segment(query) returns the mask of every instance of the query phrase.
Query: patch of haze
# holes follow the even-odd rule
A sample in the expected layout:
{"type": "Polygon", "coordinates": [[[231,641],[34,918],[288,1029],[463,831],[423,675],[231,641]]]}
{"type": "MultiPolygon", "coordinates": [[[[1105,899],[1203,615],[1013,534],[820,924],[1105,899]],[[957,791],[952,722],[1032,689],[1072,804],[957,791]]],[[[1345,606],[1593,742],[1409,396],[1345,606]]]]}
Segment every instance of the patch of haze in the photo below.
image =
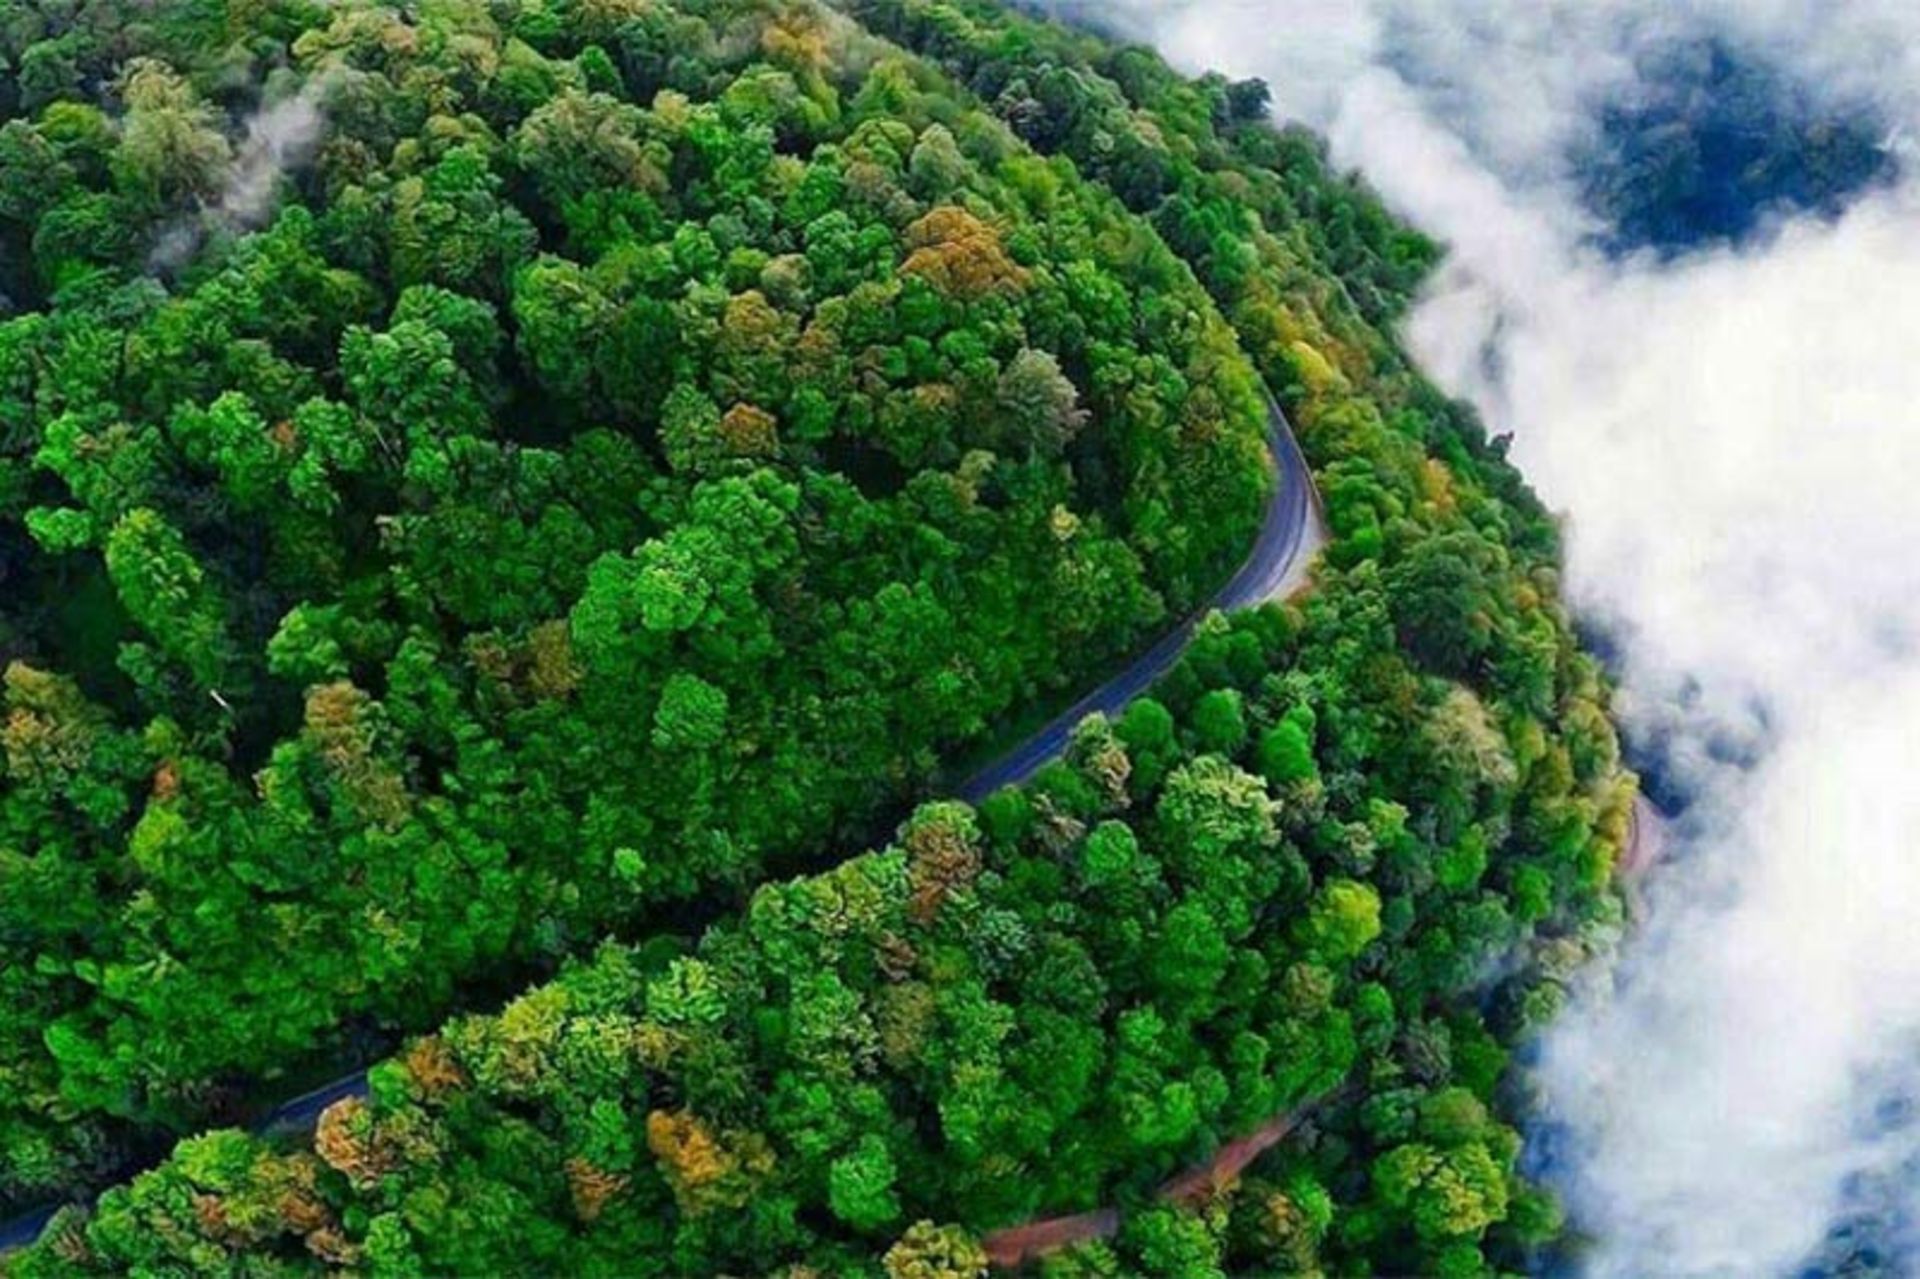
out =
{"type": "MultiPolygon", "coordinates": [[[[1563,160],[1607,94],[1631,93],[1634,56],[1647,42],[1696,31],[1760,50],[1836,101],[1872,102],[1902,137],[1920,136],[1920,12],[1907,0],[1368,0],[1103,0],[1099,16],[1152,40],[1184,67],[1267,78],[1279,112],[1309,121],[1401,211],[1449,242],[1453,254],[1410,326],[1414,347],[1441,382],[1478,402],[1494,430],[1515,432],[1515,460],[1568,523],[1569,580],[1579,606],[1618,625],[1624,640],[1622,711],[1631,732],[1695,801],[1678,833],[1687,856],[1652,877],[1643,925],[1627,943],[1618,978],[1594,982],[1547,1038],[1538,1080],[1550,1111],[1572,1128],[1573,1166],[1557,1169],[1580,1222],[1600,1238],[1588,1268],[1600,1275],[1760,1275],[1795,1271],[1842,1207],[1842,1187],[1912,1159],[1914,1136],[1866,1117],[1888,1085],[1913,1093],[1920,1004],[1920,522],[1920,181],[1870,193],[1835,223],[1789,222],[1745,248],[1611,263],[1591,250],[1563,160]]],[[[1909,1180],[1892,1190],[1910,1216],[1920,1192],[1909,1180]]]]}
{"type": "Polygon", "coordinates": [[[190,217],[179,219],[162,231],[149,258],[149,270],[172,271],[186,262],[210,234],[218,231],[232,233],[262,227],[274,209],[280,178],[306,162],[316,149],[326,126],[322,102],[331,82],[325,75],[306,81],[296,93],[262,108],[246,120],[245,135],[237,149],[219,195],[190,217]]]}
{"type": "Polygon", "coordinates": [[[320,139],[324,122],[318,99],[322,86],[317,83],[305,87],[291,98],[266,107],[249,120],[244,141],[218,205],[221,216],[242,227],[258,225],[269,211],[279,176],[307,159],[320,139]]]}

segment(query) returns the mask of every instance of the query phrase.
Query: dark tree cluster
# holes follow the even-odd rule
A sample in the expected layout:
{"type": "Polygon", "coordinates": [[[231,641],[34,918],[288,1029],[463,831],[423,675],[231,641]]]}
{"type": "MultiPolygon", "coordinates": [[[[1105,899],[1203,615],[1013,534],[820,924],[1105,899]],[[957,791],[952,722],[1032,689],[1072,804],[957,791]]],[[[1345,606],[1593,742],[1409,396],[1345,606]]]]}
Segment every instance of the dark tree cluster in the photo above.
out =
{"type": "Polygon", "coordinates": [[[1601,243],[1616,254],[1650,249],[1666,256],[1747,240],[1781,217],[1802,214],[1836,218],[1860,193],[1891,181],[1899,165],[1885,141],[1890,129],[1872,105],[1847,100],[1830,86],[1805,84],[1771,63],[1764,52],[1719,38],[1685,38],[1656,43],[1637,57],[1632,81],[1600,109],[1595,134],[1574,148],[1570,160],[1590,209],[1608,225],[1601,243]]]}

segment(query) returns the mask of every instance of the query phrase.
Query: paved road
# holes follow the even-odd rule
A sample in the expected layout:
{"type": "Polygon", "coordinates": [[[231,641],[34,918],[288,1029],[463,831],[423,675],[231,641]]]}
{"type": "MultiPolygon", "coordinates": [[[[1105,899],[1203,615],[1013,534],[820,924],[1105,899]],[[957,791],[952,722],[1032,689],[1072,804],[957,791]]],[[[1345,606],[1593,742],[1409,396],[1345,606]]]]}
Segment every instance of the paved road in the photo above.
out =
{"type": "MultiPolygon", "coordinates": [[[[1200,620],[1212,610],[1232,611],[1282,597],[1303,581],[1310,556],[1325,540],[1314,498],[1309,469],[1279,404],[1269,398],[1269,447],[1278,472],[1278,487],[1247,561],[1209,604],[1178,626],[1120,672],[957,788],[960,798],[975,801],[1004,786],[1023,781],[1064,750],[1077,723],[1095,711],[1114,715],[1175,664],[1200,620]]],[[[254,1128],[263,1135],[311,1130],[325,1108],[343,1097],[368,1095],[367,1074],[362,1070],[281,1105],[254,1128]]],[[[26,1246],[36,1239],[57,1207],[49,1205],[0,1225],[0,1255],[26,1246]]]]}
{"type": "Polygon", "coordinates": [[[1196,626],[1210,611],[1233,611],[1282,598],[1303,581],[1312,555],[1325,541],[1312,487],[1310,471],[1280,405],[1269,397],[1268,445],[1279,474],[1278,487],[1246,562],[1213,599],[1128,665],[1017,746],[967,779],[956,790],[958,797],[975,803],[998,789],[1024,781],[1045,764],[1063,753],[1080,721],[1096,712],[1114,716],[1172,668],[1184,651],[1196,626]]]}

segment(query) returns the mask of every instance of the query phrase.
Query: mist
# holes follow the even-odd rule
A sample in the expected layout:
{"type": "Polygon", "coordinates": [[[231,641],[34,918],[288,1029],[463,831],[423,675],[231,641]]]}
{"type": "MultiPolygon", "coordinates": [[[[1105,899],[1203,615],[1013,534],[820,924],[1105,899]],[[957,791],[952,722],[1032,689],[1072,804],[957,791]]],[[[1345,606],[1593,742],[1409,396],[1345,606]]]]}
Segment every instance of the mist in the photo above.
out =
{"type": "Polygon", "coordinates": [[[274,211],[280,178],[310,159],[325,130],[322,102],[333,81],[324,74],[308,81],[291,95],[264,105],[246,119],[241,139],[228,166],[220,192],[190,217],[175,221],[161,232],[149,257],[149,270],[175,270],[189,259],[212,232],[235,233],[264,226],[274,211]]]}
{"type": "Polygon", "coordinates": [[[1595,978],[1545,1039],[1536,1072],[1543,1122],[1559,1134],[1545,1169],[1595,1243],[1582,1264],[1594,1276],[1765,1275],[1800,1271],[1867,1190],[1894,1223],[1920,1209],[1912,1163],[1920,1146],[1902,1117],[1920,1066],[1920,458],[1920,182],[1907,176],[1864,192],[1837,218],[1782,218],[1743,244],[1674,255],[1602,253],[1571,157],[1594,136],[1600,103],[1634,99],[1641,53],[1677,36],[1723,36],[1765,56],[1809,93],[1876,113],[1896,154],[1920,136],[1920,11],[1879,0],[1696,2],[1661,0],[1103,0],[1093,16],[1156,45],[1182,68],[1266,78],[1279,116],[1310,123],[1403,214],[1450,245],[1450,258],[1407,328],[1415,352],[1443,386],[1474,401],[1567,529],[1570,591],[1578,608],[1620,638],[1621,720],[1667,792],[1688,800],[1615,973],[1595,978]]]}

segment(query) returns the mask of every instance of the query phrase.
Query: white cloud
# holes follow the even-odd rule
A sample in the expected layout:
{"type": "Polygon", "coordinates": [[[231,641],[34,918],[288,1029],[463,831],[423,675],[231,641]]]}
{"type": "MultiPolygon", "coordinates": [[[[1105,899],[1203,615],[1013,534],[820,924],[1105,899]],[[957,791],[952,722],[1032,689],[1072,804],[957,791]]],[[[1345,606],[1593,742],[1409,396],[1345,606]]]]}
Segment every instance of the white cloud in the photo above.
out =
{"type": "Polygon", "coordinates": [[[239,226],[258,226],[270,211],[276,183],[281,175],[307,159],[319,141],[325,122],[318,102],[327,85],[324,79],[309,83],[291,97],[264,107],[248,120],[245,137],[218,205],[222,215],[239,226]]]}
{"type": "Polygon", "coordinates": [[[236,150],[219,196],[190,218],[178,219],[161,232],[149,257],[149,268],[171,270],[189,259],[212,230],[243,231],[263,226],[273,213],[281,177],[308,161],[319,143],[326,125],[321,102],[333,81],[324,74],[307,82],[291,95],[264,106],[246,120],[244,137],[236,150]]]}
{"type": "Polygon", "coordinates": [[[1569,192],[1564,156],[1602,94],[1628,84],[1637,47],[1675,29],[1722,30],[1765,49],[1822,93],[1867,100],[1920,137],[1920,14],[1908,0],[1380,0],[1342,5],[1314,0],[1118,0],[1102,10],[1155,39],[1182,66],[1266,77],[1280,109],[1326,130],[1340,162],[1361,168],[1394,206],[1450,243],[1453,255],[1409,328],[1414,347],[1442,383],[1478,402],[1495,430],[1514,432],[1516,461],[1569,526],[1570,584],[1582,606],[1619,622],[1627,638],[1623,707],[1637,730],[1666,740],[1668,763],[1705,791],[1689,822],[1688,861],[1655,876],[1645,925],[1627,945],[1622,980],[1589,993],[1548,1039],[1540,1083],[1583,1154],[1563,1173],[1582,1221],[1602,1238],[1589,1268],[1599,1275],[1756,1275],[1792,1271],[1821,1239],[1847,1174],[1884,1167],[1900,1152],[1860,1124],[1869,1079],[1911,1081],[1920,1022],[1920,357],[1920,183],[1867,196],[1836,224],[1794,223],[1756,245],[1671,262],[1605,260],[1583,245],[1588,222],[1569,192]]]}

